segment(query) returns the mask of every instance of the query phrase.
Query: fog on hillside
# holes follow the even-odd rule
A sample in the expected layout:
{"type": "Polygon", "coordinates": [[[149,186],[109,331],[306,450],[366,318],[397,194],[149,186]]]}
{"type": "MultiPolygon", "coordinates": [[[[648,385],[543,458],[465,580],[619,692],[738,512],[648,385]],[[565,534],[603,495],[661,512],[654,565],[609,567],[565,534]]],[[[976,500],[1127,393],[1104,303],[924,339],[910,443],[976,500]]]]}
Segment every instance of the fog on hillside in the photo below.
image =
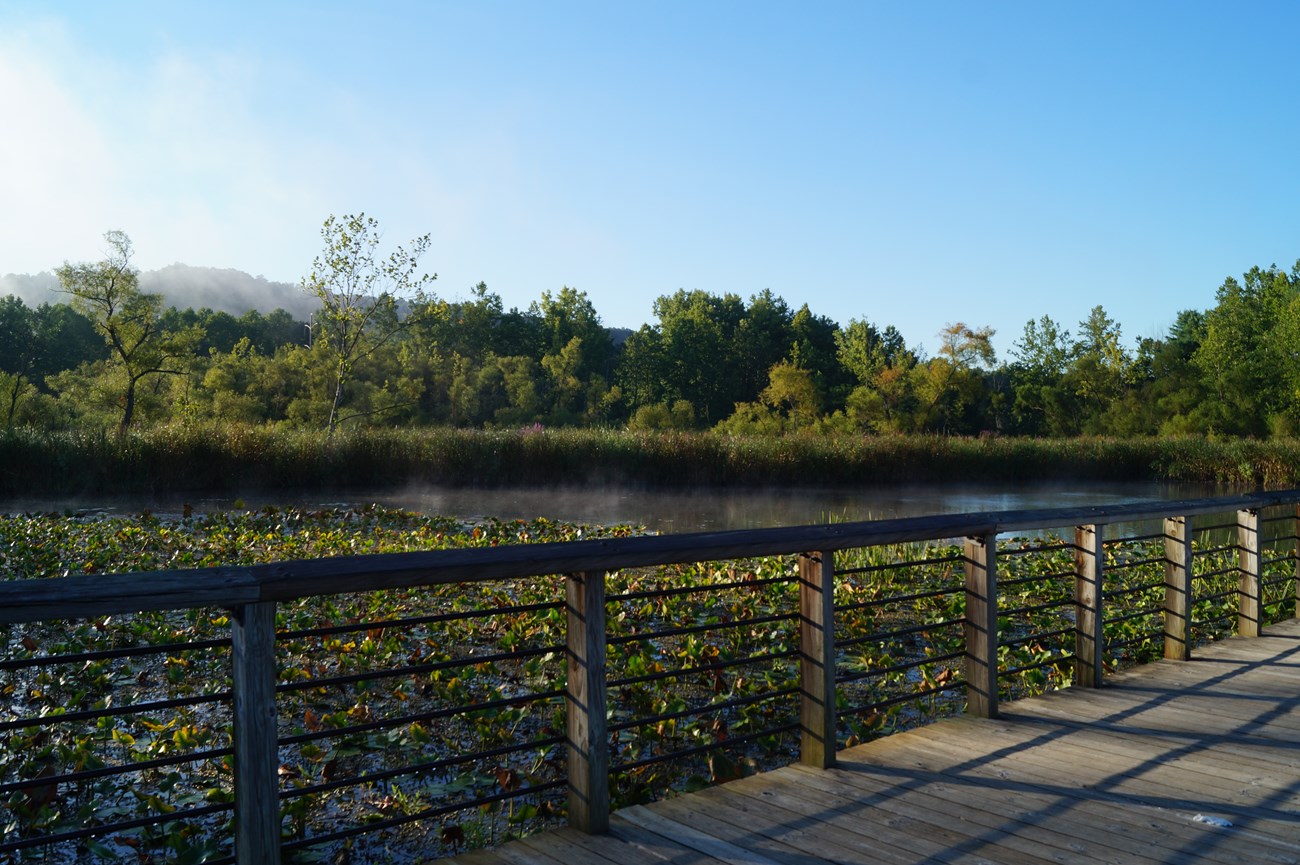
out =
{"type": "Polygon", "coordinates": [[[261,276],[253,276],[238,270],[226,268],[195,267],[177,263],[160,269],[141,273],[140,286],[143,291],[162,294],[167,304],[182,308],[208,308],[238,316],[252,308],[265,313],[281,307],[303,321],[318,307],[318,302],[295,284],[270,281],[261,276]]]}
{"type": "Polygon", "coordinates": [[[26,274],[7,274],[0,277],[0,297],[11,295],[18,296],[28,307],[34,307],[44,303],[53,303],[66,301],[66,297],[60,296],[57,291],[59,284],[54,274],[48,270],[34,275],[26,274]]]}
{"type": "MultiPolygon", "coordinates": [[[[265,314],[282,307],[298,320],[306,320],[317,307],[317,301],[294,284],[270,281],[261,276],[252,276],[239,270],[224,268],[195,267],[177,263],[157,270],[142,272],[138,280],[142,291],[161,294],[166,305],[192,309],[208,308],[238,316],[252,308],[265,314]]],[[[67,296],[59,292],[59,282],[52,272],[45,271],[38,274],[9,274],[0,276],[0,297],[13,294],[31,308],[43,303],[59,303],[68,301],[67,296]]]]}

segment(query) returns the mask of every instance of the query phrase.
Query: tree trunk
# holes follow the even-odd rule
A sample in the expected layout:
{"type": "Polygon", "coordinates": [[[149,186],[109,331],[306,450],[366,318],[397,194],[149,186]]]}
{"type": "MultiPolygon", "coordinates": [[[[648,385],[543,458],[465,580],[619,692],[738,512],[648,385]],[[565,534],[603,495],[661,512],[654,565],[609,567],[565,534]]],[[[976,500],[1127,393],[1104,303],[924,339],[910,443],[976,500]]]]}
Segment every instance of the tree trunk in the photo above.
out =
{"type": "Polygon", "coordinates": [[[344,385],[344,378],[341,374],[336,376],[336,388],[332,403],[328,422],[327,437],[332,437],[336,428],[338,417],[338,412],[344,385]]]}
{"type": "Polygon", "coordinates": [[[21,375],[15,374],[14,384],[9,394],[9,403],[7,411],[6,429],[12,430],[17,405],[25,387],[25,380],[21,375]]]}
{"type": "Polygon", "coordinates": [[[122,420],[120,423],[118,433],[119,437],[125,437],[133,421],[136,396],[137,379],[133,377],[129,377],[125,396],[122,420]]]}

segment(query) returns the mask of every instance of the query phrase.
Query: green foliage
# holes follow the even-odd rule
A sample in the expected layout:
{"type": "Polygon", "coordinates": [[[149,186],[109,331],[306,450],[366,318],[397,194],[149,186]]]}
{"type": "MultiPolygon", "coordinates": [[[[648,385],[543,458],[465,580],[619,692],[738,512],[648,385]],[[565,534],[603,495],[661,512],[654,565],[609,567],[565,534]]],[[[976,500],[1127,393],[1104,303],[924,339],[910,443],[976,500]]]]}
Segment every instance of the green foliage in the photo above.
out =
{"type": "MultiPolygon", "coordinates": [[[[377,221],[362,214],[328,217],[320,230],[324,246],[301,285],[320,302],[319,318],[312,336],[315,344],[327,347],[334,379],[327,423],[331,436],[338,425],[346,388],[355,377],[356,365],[372,356],[411,323],[401,306],[405,302],[426,306],[425,289],[437,276],[419,273],[420,260],[427,251],[431,240],[427,234],[412,241],[409,249],[399,246],[384,259],[379,252],[381,237],[377,221]]],[[[381,407],[358,410],[367,414],[385,410],[381,407]]]]}
{"type": "Polygon", "coordinates": [[[427,235],[383,257],[375,221],[362,215],[328,219],[321,233],[325,248],[302,283],[323,305],[311,324],[296,323],[284,310],[235,316],[206,309],[160,310],[158,299],[138,292],[125,234],[109,232],[110,254],[99,264],[65,265],[59,272],[74,303],[29,310],[16,297],[0,300],[0,413],[5,426],[33,425],[48,429],[221,420],[299,427],[449,426],[483,428],[630,426],[633,430],[712,426],[734,434],[899,434],[1069,436],[1240,436],[1286,438],[1300,433],[1300,264],[1290,272],[1256,267],[1221,286],[1211,310],[1182,310],[1167,335],[1125,343],[1119,323],[1095,305],[1072,332],[1045,315],[1029,320],[1005,363],[996,362],[989,329],[959,322],[940,329],[938,353],[928,358],[891,326],[853,318],[845,328],[805,306],[796,310],[767,288],[749,298],[682,290],[655,299],[654,319],[617,344],[586,294],[568,286],[545,292],[524,311],[505,308],[500,296],[479,282],[465,299],[446,300],[424,293],[433,277],[419,275],[418,261],[430,245],[427,235]],[[790,369],[812,383],[793,382],[790,369]]]}
{"type": "Polygon", "coordinates": [[[641,405],[635,412],[628,423],[628,429],[632,431],[645,432],[659,430],[689,430],[695,426],[694,406],[688,400],[677,400],[670,406],[663,403],[641,405]]]}
{"type": "MultiPolygon", "coordinates": [[[[161,296],[142,292],[138,289],[138,272],[131,263],[132,247],[129,238],[122,231],[108,231],[105,236],[110,248],[108,256],[98,263],[65,264],[56,270],[62,291],[71,296],[73,308],[90,319],[109,347],[109,357],[103,364],[90,366],[102,386],[117,392],[120,408],[119,435],[124,435],[134,421],[138,397],[152,378],[161,390],[160,376],[185,374],[202,333],[196,328],[166,329],[161,312],[161,296]]],[[[65,383],[74,384],[65,374],[65,383]]]]}

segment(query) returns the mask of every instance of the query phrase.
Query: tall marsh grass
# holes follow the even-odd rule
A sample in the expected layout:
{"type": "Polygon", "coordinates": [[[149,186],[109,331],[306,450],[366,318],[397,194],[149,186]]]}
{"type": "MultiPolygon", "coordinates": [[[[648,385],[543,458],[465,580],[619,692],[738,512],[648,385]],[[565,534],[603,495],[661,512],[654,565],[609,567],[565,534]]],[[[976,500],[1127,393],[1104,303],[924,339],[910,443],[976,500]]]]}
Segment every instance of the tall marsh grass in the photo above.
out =
{"type": "Polygon", "coordinates": [[[804,486],[889,485],[908,483],[1015,483],[1093,481],[1154,481],[1212,483],[1241,487],[1285,487],[1300,483],[1300,440],[1114,439],[961,438],[933,436],[843,437],[740,437],[678,431],[654,433],[605,430],[542,430],[370,429],[340,432],[331,439],[321,432],[233,424],[189,425],[140,430],[121,439],[102,431],[51,432],[21,429],[0,434],[0,495],[183,491],[346,490],[420,483],[458,485],[626,484],[664,487],[797,485],[804,486]]]}

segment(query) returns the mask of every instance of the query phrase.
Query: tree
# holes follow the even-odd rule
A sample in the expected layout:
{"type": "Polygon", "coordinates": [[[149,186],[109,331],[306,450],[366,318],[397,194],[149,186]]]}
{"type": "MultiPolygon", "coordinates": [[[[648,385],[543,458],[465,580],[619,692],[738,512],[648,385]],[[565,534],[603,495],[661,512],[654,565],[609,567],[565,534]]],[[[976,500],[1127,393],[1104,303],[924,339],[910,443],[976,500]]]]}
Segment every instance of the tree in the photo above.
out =
{"type": "Polygon", "coordinates": [[[770,368],[788,356],[793,338],[791,327],[792,314],[784,300],[768,288],[751,297],[743,318],[738,323],[732,336],[733,347],[729,353],[737,366],[736,377],[737,392],[731,395],[738,400],[751,399],[767,385],[770,368]]]}
{"type": "Polygon", "coordinates": [[[657,326],[656,358],[660,362],[658,376],[662,389],[654,400],[673,403],[680,399],[688,400],[694,407],[696,417],[707,423],[727,415],[745,393],[737,387],[740,379],[731,351],[733,336],[744,315],[744,306],[740,298],[730,294],[718,297],[699,290],[688,292],[679,289],[675,294],[662,296],[655,301],[653,308],[659,322],[657,326]]]}
{"type": "Polygon", "coordinates": [[[1122,344],[1120,326],[1106,314],[1102,306],[1095,306],[1090,312],[1089,317],[1079,323],[1079,337],[1073,346],[1073,359],[1063,381],[1077,398],[1083,432],[1093,434],[1107,432],[1104,416],[1111,405],[1120,401],[1124,394],[1132,361],[1122,344]]]}
{"type": "Polygon", "coordinates": [[[666,405],[666,384],[664,372],[667,367],[662,336],[659,330],[647,324],[628,336],[623,346],[616,372],[616,380],[626,394],[630,404],[637,408],[658,405],[666,405]]]}
{"type": "Polygon", "coordinates": [[[403,305],[426,305],[425,289],[437,276],[419,273],[419,262],[431,243],[428,233],[411,241],[410,248],[399,247],[383,259],[379,251],[381,237],[377,221],[363,213],[337,218],[331,214],[320,229],[325,249],[314,260],[310,274],[302,280],[302,287],[321,304],[312,340],[325,342],[332,363],[334,384],[327,428],[331,437],[341,419],[340,412],[346,388],[354,377],[357,363],[373,354],[412,322],[403,305]]]}
{"type": "Polygon", "coordinates": [[[1208,430],[1233,434],[1266,434],[1274,418],[1285,418],[1295,401],[1295,392],[1291,390],[1291,371],[1300,367],[1293,341],[1299,330],[1291,324],[1296,317],[1291,305],[1300,293],[1300,261],[1289,274],[1274,266],[1267,269],[1255,267],[1243,275],[1241,282],[1229,277],[1218,290],[1216,306],[1205,313],[1205,332],[1192,361],[1201,371],[1209,396],[1202,411],[1208,430]]]}
{"type": "Polygon", "coordinates": [[[769,372],[769,383],[761,395],[762,402],[788,417],[794,429],[811,426],[820,413],[822,398],[812,372],[789,361],[783,361],[774,365],[769,372]]]}
{"type": "Polygon", "coordinates": [[[183,360],[193,356],[193,348],[200,334],[190,328],[179,333],[169,332],[162,325],[161,295],[141,292],[138,286],[138,271],[131,263],[132,247],[129,237],[123,232],[114,230],[104,234],[109,246],[107,257],[98,263],[65,264],[56,270],[62,291],[70,295],[75,309],[90,318],[109,346],[109,370],[121,372],[121,382],[119,435],[125,434],[135,419],[137,396],[142,380],[150,376],[184,374],[187,370],[183,360]]]}
{"type": "Polygon", "coordinates": [[[426,348],[446,356],[458,354],[478,364],[484,363],[487,355],[509,356],[524,355],[540,359],[543,352],[540,315],[513,309],[506,313],[501,297],[488,289],[486,283],[480,282],[470,289],[470,299],[451,301],[437,299],[422,310],[411,334],[426,348]]]}
{"type": "Polygon", "coordinates": [[[1009,369],[1014,400],[1013,411],[1018,432],[1060,435],[1073,432],[1077,426],[1077,413],[1073,409],[1073,401],[1062,386],[1062,379],[1074,355],[1069,333],[1050,317],[1045,315],[1039,319],[1026,322],[1021,339],[1015,343],[1012,352],[1014,361],[1009,369]]]}
{"type": "Polygon", "coordinates": [[[263,422],[267,416],[267,406],[257,392],[257,381],[259,374],[266,366],[266,359],[261,356],[248,337],[242,337],[229,352],[211,352],[208,367],[202,378],[202,395],[211,401],[211,415],[222,420],[255,423],[263,422]]]}
{"type": "Polygon", "coordinates": [[[575,335],[557,353],[548,353],[542,358],[541,365],[547,376],[554,410],[553,423],[572,423],[579,408],[578,403],[584,391],[583,382],[579,375],[582,362],[583,339],[575,335]]]}
{"type": "Polygon", "coordinates": [[[962,322],[946,325],[940,332],[941,344],[938,355],[925,364],[916,366],[913,371],[916,381],[916,392],[921,401],[925,425],[939,432],[973,432],[979,429],[980,420],[971,416],[981,397],[986,393],[982,370],[992,367],[995,357],[991,339],[994,333],[993,328],[985,327],[974,330],[962,322]]]}
{"type": "Polygon", "coordinates": [[[539,302],[533,304],[530,313],[537,321],[541,340],[539,360],[547,355],[558,355],[568,349],[575,337],[581,341],[577,349],[579,361],[573,373],[584,382],[594,375],[608,377],[610,373],[609,364],[613,351],[612,339],[585,292],[564,285],[557,295],[545,290],[539,302]]]}
{"type": "Polygon", "coordinates": [[[25,305],[21,299],[12,294],[0,300],[0,404],[0,410],[5,416],[5,428],[12,429],[20,402],[36,388],[31,379],[40,358],[36,313],[25,305]]]}
{"type": "Polygon", "coordinates": [[[870,321],[851,319],[847,328],[834,332],[834,339],[838,362],[844,370],[855,377],[859,385],[870,385],[884,369],[898,364],[908,351],[901,333],[892,324],[879,331],[870,321]]]}

